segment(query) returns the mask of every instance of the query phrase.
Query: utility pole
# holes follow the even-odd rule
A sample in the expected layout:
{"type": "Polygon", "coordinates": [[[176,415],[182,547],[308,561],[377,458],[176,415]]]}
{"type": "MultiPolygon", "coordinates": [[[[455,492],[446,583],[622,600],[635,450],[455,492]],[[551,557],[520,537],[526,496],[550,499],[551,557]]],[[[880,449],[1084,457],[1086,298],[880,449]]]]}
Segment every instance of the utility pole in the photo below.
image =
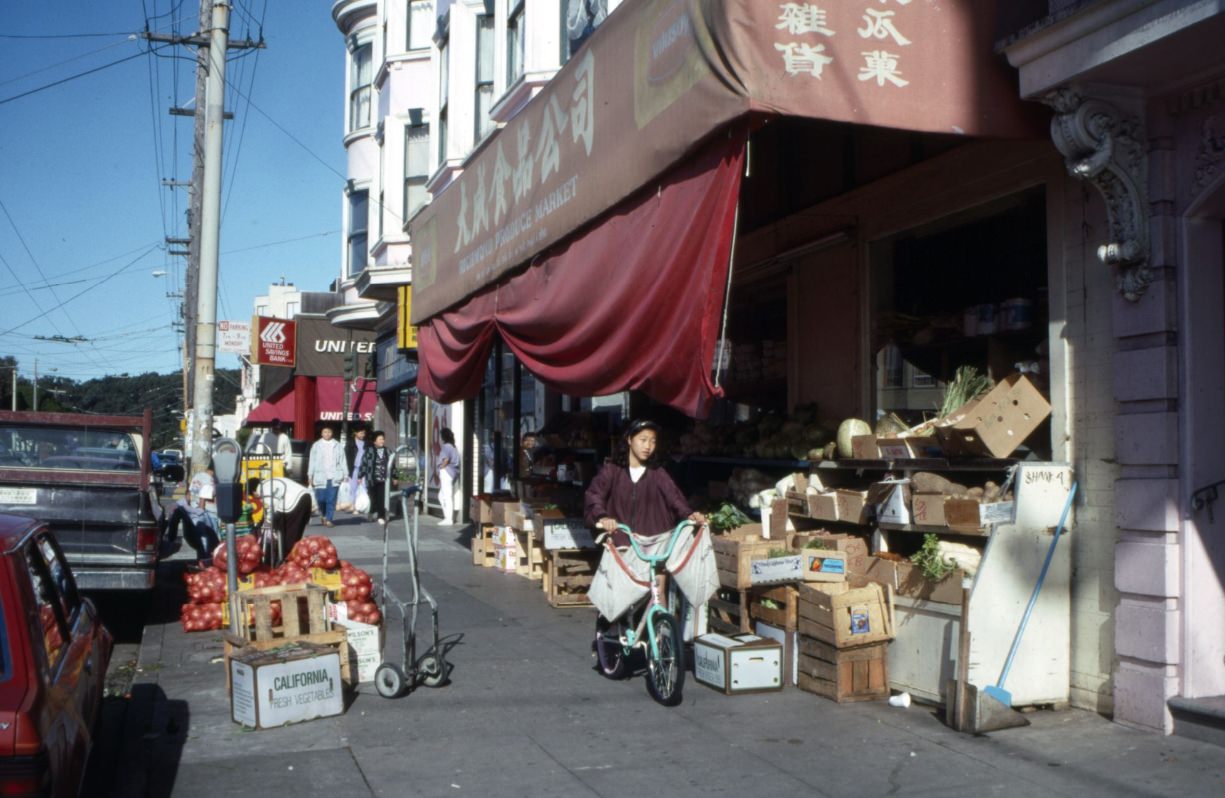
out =
{"type": "MultiPolygon", "coordinates": [[[[222,120],[232,119],[232,114],[223,111],[225,53],[232,49],[261,48],[265,46],[261,30],[259,40],[229,40],[228,35],[229,6],[221,0],[200,0],[199,33],[186,36],[145,32],[142,36],[150,41],[197,46],[197,76],[193,109],[171,108],[171,116],[194,116],[192,179],[189,184],[188,237],[167,239],[167,243],[181,248],[171,253],[188,256],[182,312],[184,327],[183,368],[183,409],[188,418],[192,417],[192,405],[198,406],[201,393],[197,381],[201,371],[198,358],[201,351],[199,309],[205,300],[201,293],[200,278],[204,216],[203,205],[206,163],[206,143],[208,123],[208,105],[214,101],[209,86],[214,83],[217,87],[215,103],[222,110],[217,120],[217,156],[219,160],[222,120]],[[219,13],[225,21],[218,27],[219,13]]],[[[212,317],[208,324],[214,330],[208,348],[208,419],[203,442],[195,441],[186,454],[193,474],[206,467],[211,450],[212,402],[212,363],[215,358],[216,252],[214,248],[213,294],[211,299],[212,317]],[[203,446],[204,462],[197,466],[193,461],[193,453],[203,446]]],[[[220,163],[218,159],[216,181],[220,191],[220,163]]],[[[192,433],[196,433],[201,425],[193,422],[192,433]]],[[[218,210],[215,224],[220,222],[218,210]]]]}
{"type": "Polygon", "coordinates": [[[208,69],[206,93],[203,183],[201,193],[200,256],[194,363],[192,472],[197,474],[207,468],[212,448],[213,407],[220,221],[221,208],[222,142],[224,119],[225,73],[229,17],[229,7],[226,0],[215,0],[212,9],[211,39],[208,51],[208,69]]]}
{"type": "Polygon", "coordinates": [[[34,361],[32,395],[32,408],[33,412],[37,412],[38,408],[38,362],[36,358],[34,361]]]}

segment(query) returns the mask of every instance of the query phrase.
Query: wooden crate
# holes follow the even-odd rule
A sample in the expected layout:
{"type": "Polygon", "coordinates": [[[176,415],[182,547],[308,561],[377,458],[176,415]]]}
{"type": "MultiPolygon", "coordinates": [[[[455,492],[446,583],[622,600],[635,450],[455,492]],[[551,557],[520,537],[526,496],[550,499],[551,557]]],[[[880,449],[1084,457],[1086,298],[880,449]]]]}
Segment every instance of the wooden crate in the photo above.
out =
{"type": "Polygon", "coordinates": [[[794,585],[779,585],[770,587],[756,587],[748,590],[748,612],[750,621],[760,620],[788,632],[796,630],[797,626],[799,592],[794,585]],[[767,606],[763,601],[768,600],[780,605],[778,608],[767,606]]]}
{"type": "Polygon", "coordinates": [[[887,641],[850,648],[839,648],[800,634],[798,638],[798,662],[797,685],[802,689],[831,699],[839,703],[884,699],[890,695],[887,670],[887,641]]]}
{"type": "Polygon", "coordinates": [[[546,567],[548,573],[546,590],[550,606],[557,607],[590,606],[587,595],[602,552],[601,548],[594,550],[548,550],[546,567]]]}
{"type": "Polygon", "coordinates": [[[517,542],[518,559],[517,574],[534,580],[543,578],[544,560],[544,551],[542,537],[532,530],[515,530],[517,542]]]}
{"type": "Polygon", "coordinates": [[[496,563],[496,553],[494,547],[493,538],[495,527],[491,524],[482,524],[475,529],[471,542],[472,560],[474,566],[493,567],[496,563]]]}
{"type": "Polygon", "coordinates": [[[230,685],[229,657],[237,650],[270,650],[296,641],[307,642],[336,647],[340,653],[341,675],[347,685],[352,685],[355,674],[350,673],[347,638],[345,629],[333,630],[326,614],[327,588],[310,583],[296,584],[241,590],[235,595],[238,606],[238,635],[223,631],[228,689],[230,685]],[[281,625],[273,625],[273,602],[279,602],[281,611],[281,625]]]}
{"type": "Polygon", "coordinates": [[[750,533],[744,535],[732,534],[713,536],[712,541],[720,582],[723,586],[737,590],[744,590],[750,586],[750,562],[754,559],[764,559],[772,547],[778,547],[779,543],[757,537],[750,533]]]}
{"type": "Polygon", "coordinates": [[[707,602],[708,612],[708,631],[721,634],[730,635],[751,632],[751,624],[748,608],[748,590],[738,590],[722,586],[707,602]]]}
{"type": "Polygon", "coordinates": [[[242,590],[237,592],[239,638],[249,642],[261,642],[278,640],[288,642],[306,635],[331,631],[331,626],[326,614],[327,588],[311,583],[294,584],[242,590]],[[280,602],[281,626],[274,626],[272,620],[272,606],[273,602],[280,602]]]}

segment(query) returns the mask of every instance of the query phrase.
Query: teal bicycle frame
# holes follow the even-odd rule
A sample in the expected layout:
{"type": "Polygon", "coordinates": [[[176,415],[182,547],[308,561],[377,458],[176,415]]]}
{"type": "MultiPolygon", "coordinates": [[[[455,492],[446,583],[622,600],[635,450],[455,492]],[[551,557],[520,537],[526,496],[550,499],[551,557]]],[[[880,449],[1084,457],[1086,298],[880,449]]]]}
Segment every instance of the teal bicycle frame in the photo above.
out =
{"type": "MultiPolygon", "coordinates": [[[[670,534],[667,544],[661,552],[656,554],[647,554],[640,545],[636,536],[628,526],[619,523],[617,528],[626,533],[637,557],[651,565],[650,600],[638,623],[635,628],[625,628],[623,648],[626,653],[641,643],[644,626],[647,632],[648,642],[651,657],[658,659],[660,654],[655,632],[655,625],[649,622],[652,617],[659,613],[672,614],[662,601],[660,595],[658,577],[663,572],[659,566],[670,557],[680,535],[686,526],[696,526],[695,522],[687,519],[677,524],[670,534]]],[[[632,614],[634,608],[626,612],[632,614]]]]}

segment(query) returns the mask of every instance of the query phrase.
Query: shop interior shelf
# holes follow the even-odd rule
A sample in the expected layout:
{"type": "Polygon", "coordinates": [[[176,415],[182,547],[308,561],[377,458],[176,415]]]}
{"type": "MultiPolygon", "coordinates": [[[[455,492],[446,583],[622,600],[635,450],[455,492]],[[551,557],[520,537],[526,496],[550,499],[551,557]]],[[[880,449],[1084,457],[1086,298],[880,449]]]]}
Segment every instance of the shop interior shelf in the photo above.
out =
{"type": "Polygon", "coordinates": [[[940,471],[985,471],[1006,470],[1020,461],[1013,459],[975,458],[963,459],[925,458],[900,460],[866,459],[847,459],[835,461],[821,461],[815,467],[827,469],[870,470],[894,470],[917,471],[925,470],[940,471]]]}
{"type": "Polygon", "coordinates": [[[945,536],[952,536],[961,535],[973,537],[986,537],[990,535],[990,528],[984,528],[973,530],[958,528],[951,528],[947,526],[940,526],[905,524],[894,524],[880,523],[876,525],[880,530],[919,533],[933,533],[945,536]]]}

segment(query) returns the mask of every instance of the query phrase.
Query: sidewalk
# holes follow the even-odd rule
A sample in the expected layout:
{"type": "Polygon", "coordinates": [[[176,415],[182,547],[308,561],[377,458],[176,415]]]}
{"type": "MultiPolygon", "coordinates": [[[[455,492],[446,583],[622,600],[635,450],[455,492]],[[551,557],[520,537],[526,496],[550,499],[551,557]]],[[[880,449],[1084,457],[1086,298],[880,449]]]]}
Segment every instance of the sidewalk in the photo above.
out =
{"type": "MultiPolygon", "coordinates": [[[[642,678],[610,683],[591,670],[590,643],[592,609],[555,610],[546,603],[537,582],[471,566],[465,527],[442,527],[423,517],[420,552],[423,581],[439,602],[442,633],[461,638],[449,654],[453,681],[438,689],[421,688],[398,700],[382,699],[369,684],[362,685],[344,715],[271,730],[243,731],[230,720],[219,633],[183,633],[174,592],[162,590],[145,631],[114,796],[316,795],[447,796],[805,795],[832,796],[1173,796],[1225,794],[1225,749],[1193,741],[1137,732],[1079,710],[1031,713],[1032,726],[973,737],[952,732],[925,706],[897,709],[880,702],[840,705],[792,688],[773,694],[726,697],[688,679],[682,706],[666,710],[649,699],[642,678]]],[[[380,578],[382,543],[379,527],[347,516],[328,532],[345,558],[380,578]]],[[[407,592],[402,525],[393,521],[393,588],[407,592]]],[[[398,619],[393,614],[387,651],[397,659],[398,619]]],[[[324,533],[316,519],[306,534],[324,533]]]]}

